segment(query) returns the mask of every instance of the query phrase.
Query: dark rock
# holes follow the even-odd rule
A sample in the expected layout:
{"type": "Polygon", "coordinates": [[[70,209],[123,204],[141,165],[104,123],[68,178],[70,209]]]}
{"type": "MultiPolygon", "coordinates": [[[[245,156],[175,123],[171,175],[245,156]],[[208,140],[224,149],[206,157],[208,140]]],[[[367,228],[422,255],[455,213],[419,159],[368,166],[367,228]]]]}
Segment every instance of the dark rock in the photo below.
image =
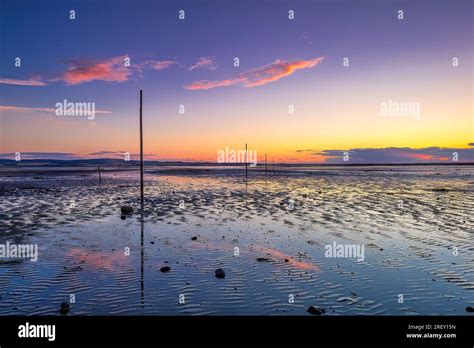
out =
{"type": "Polygon", "coordinates": [[[468,306],[464,309],[468,312],[472,312],[470,313],[474,312],[474,308],[470,306],[468,306]]]}
{"type": "Polygon", "coordinates": [[[125,214],[124,216],[123,214],[121,217],[122,220],[125,220],[126,218],[125,214]]]}
{"type": "Polygon", "coordinates": [[[133,208],[131,206],[127,206],[125,205],[121,207],[121,212],[125,214],[129,214],[133,212],[133,208]]]}
{"type": "Polygon", "coordinates": [[[285,258],[284,260],[285,262],[289,262],[289,259],[285,258]]]}
{"type": "Polygon", "coordinates": [[[225,271],[222,269],[220,268],[215,270],[215,276],[216,278],[221,279],[225,278],[225,271]]]}
{"type": "Polygon", "coordinates": [[[162,267],[161,267],[160,271],[163,273],[169,272],[170,271],[170,267],[166,266],[162,267]]]}
{"type": "Polygon", "coordinates": [[[70,311],[70,307],[69,303],[65,302],[62,302],[60,306],[60,313],[64,315],[68,313],[70,311]]]}
{"type": "Polygon", "coordinates": [[[150,241],[150,244],[155,244],[155,242],[154,241],[150,241]]]}
{"type": "Polygon", "coordinates": [[[194,241],[197,240],[197,236],[195,236],[190,239],[194,241]]]}
{"type": "Polygon", "coordinates": [[[316,307],[311,305],[307,310],[307,312],[313,315],[320,315],[325,313],[325,309],[319,308],[316,307]]]}

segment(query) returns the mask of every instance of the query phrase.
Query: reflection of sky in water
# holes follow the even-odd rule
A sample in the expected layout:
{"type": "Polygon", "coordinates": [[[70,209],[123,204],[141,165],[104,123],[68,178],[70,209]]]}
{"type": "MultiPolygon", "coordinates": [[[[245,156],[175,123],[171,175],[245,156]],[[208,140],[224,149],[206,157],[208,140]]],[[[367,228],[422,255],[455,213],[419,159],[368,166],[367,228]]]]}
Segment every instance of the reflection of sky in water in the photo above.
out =
{"type": "Polygon", "coordinates": [[[118,270],[122,269],[128,261],[124,251],[116,251],[108,253],[93,251],[89,251],[84,249],[78,248],[71,248],[65,256],[73,259],[75,263],[80,263],[78,264],[85,265],[88,269],[95,270],[104,270],[112,272],[118,270]]]}
{"type": "Polygon", "coordinates": [[[70,314],[304,314],[309,304],[326,308],[328,314],[464,314],[464,307],[473,304],[474,281],[472,247],[473,181],[465,177],[465,169],[435,169],[425,169],[425,176],[387,172],[325,175],[270,178],[267,184],[260,178],[253,178],[248,185],[246,197],[241,177],[181,176],[149,176],[144,231],[143,278],[141,271],[141,227],[138,213],[120,220],[119,206],[125,204],[138,205],[136,180],[128,173],[107,177],[100,188],[88,177],[77,180],[29,180],[33,188],[6,192],[2,219],[16,219],[17,227],[2,238],[0,242],[39,243],[40,260],[34,264],[28,260],[0,262],[0,314],[58,314],[59,304],[75,294],[77,299],[70,314]],[[361,262],[345,259],[324,257],[324,245],[333,243],[365,244],[365,260],[361,262]],[[225,279],[214,278],[214,270],[222,267],[226,273],[225,279]],[[286,205],[290,197],[295,201],[295,209],[289,212],[286,205]],[[65,207],[72,198],[77,208],[68,211],[65,207]],[[185,294],[186,304],[178,304],[178,294],[185,294]],[[187,202],[184,210],[177,208],[181,198],[187,202]],[[459,256],[451,255],[454,244],[459,248],[459,256]],[[404,304],[397,303],[397,295],[404,294],[404,304]],[[295,304],[288,303],[289,294],[295,294],[295,304]],[[170,266],[171,272],[159,272],[162,266],[170,266]],[[240,256],[233,256],[235,246],[239,248],[240,256]],[[126,247],[130,247],[130,257],[123,254],[126,247]],[[258,257],[270,259],[259,263],[258,257]],[[446,191],[432,191],[439,187],[446,191]]]}

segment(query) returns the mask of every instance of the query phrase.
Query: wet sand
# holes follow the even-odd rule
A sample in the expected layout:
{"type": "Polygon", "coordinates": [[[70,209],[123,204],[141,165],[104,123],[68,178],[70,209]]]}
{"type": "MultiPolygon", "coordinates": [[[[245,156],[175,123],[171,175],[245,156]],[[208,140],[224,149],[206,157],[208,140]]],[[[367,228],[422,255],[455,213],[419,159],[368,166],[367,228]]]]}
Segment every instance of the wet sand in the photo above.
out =
{"type": "Polygon", "coordinates": [[[0,260],[0,315],[59,315],[59,305],[74,294],[76,298],[69,315],[153,315],[196,314],[245,315],[310,315],[305,311],[310,305],[326,309],[325,315],[466,315],[465,306],[474,306],[474,168],[470,166],[431,166],[427,167],[289,169],[266,175],[261,171],[251,171],[247,183],[241,169],[147,169],[144,213],[140,214],[138,172],[103,172],[100,186],[96,173],[51,173],[28,175],[0,175],[0,243],[39,244],[39,260],[0,260]],[[365,245],[365,260],[358,263],[355,259],[325,257],[325,245],[334,243],[365,245]],[[119,209],[124,205],[133,206],[134,213],[123,217],[119,209]],[[225,269],[225,279],[214,277],[217,268],[225,269]],[[399,293],[404,295],[404,303],[397,303],[399,293]],[[453,246],[458,247],[459,255],[453,255],[453,246]],[[169,272],[161,272],[161,267],[170,267],[169,272]],[[184,303],[179,303],[180,295],[184,295],[184,303]]]}

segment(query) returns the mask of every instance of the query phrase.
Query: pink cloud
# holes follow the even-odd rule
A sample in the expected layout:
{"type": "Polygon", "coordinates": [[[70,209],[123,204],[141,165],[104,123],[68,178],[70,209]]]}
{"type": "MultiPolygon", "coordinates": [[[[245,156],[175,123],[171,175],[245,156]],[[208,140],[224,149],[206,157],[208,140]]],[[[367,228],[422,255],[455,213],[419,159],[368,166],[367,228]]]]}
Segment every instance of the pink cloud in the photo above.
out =
{"type": "Polygon", "coordinates": [[[124,55],[100,61],[95,61],[86,59],[74,60],[68,62],[69,66],[66,72],[59,74],[59,77],[51,78],[42,78],[38,76],[34,76],[30,79],[22,80],[18,79],[0,78],[0,84],[4,84],[28,86],[45,86],[49,84],[44,81],[52,82],[63,81],[68,85],[76,85],[93,81],[108,81],[121,83],[129,80],[135,74],[141,75],[144,70],[154,70],[158,71],[165,70],[178,62],[171,60],[149,60],[136,63],[131,62],[130,66],[125,66],[125,60],[128,56],[124,55]]]}
{"type": "Polygon", "coordinates": [[[320,57],[311,60],[305,61],[306,60],[285,62],[285,61],[278,60],[271,64],[259,69],[250,72],[244,87],[252,87],[264,85],[268,83],[276,81],[282,78],[290,75],[297,70],[312,68],[318,65],[323,61],[324,57],[320,57]]]}
{"type": "Polygon", "coordinates": [[[119,83],[127,81],[136,73],[141,76],[141,73],[145,70],[149,69],[159,71],[166,69],[177,63],[175,61],[169,60],[160,61],[158,60],[149,60],[136,63],[131,62],[130,66],[125,66],[125,60],[128,56],[124,55],[122,56],[114,57],[107,60],[97,62],[85,61],[75,61],[63,75],[61,79],[65,81],[67,85],[75,85],[96,80],[104,81],[117,82],[119,83]]]}
{"type": "Polygon", "coordinates": [[[140,63],[134,64],[129,68],[138,73],[139,76],[142,76],[143,71],[146,70],[152,70],[159,71],[167,69],[176,64],[177,64],[177,62],[172,60],[162,60],[164,61],[156,60],[147,60],[140,63]]]}
{"type": "Polygon", "coordinates": [[[406,151],[398,151],[397,154],[401,157],[403,157],[422,160],[436,160],[445,161],[450,160],[448,157],[435,155],[431,154],[415,153],[411,153],[406,151]]]}
{"type": "Polygon", "coordinates": [[[175,64],[176,64],[176,61],[167,60],[165,61],[154,61],[152,67],[154,70],[158,70],[158,71],[166,69],[170,67],[175,64]]]}
{"type": "Polygon", "coordinates": [[[48,84],[45,82],[41,81],[37,78],[33,78],[25,80],[17,79],[0,78],[0,84],[18,85],[25,86],[45,86],[48,84]]]}
{"type": "Polygon", "coordinates": [[[124,64],[126,56],[119,56],[104,61],[93,63],[89,61],[77,61],[73,63],[63,75],[62,78],[66,83],[68,85],[75,85],[96,80],[119,82],[127,81],[132,73],[132,70],[124,64]]]}
{"type": "Polygon", "coordinates": [[[209,81],[203,80],[194,82],[189,84],[185,86],[186,89],[193,90],[205,90],[220,87],[230,86],[233,85],[243,82],[244,80],[240,78],[225,80],[217,81],[209,81]]]}
{"type": "Polygon", "coordinates": [[[215,70],[217,68],[215,64],[214,58],[210,57],[200,57],[193,65],[188,68],[189,71],[200,68],[203,69],[215,70]]]}
{"type": "Polygon", "coordinates": [[[323,61],[324,57],[320,57],[309,60],[287,61],[278,60],[271,64],[242,74],[238,78],[215,81],[202,80],[194,82],[184,86],[184,88],[192,90],[204,90],[214,88],[240,84],[244,87],[251,87],[262,86],[271,82],[273,82],[292,74],[297,70],[313,68],[318,65],[323,61]]]}

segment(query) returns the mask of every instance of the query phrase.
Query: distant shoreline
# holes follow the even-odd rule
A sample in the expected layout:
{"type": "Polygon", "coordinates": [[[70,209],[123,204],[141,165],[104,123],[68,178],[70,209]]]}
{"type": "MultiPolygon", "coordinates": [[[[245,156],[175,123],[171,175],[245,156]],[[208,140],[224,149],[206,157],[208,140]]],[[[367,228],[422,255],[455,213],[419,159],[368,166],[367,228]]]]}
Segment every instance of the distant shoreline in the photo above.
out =
{"type": "MultiPolygon", "coordinates": [[[[0,168],[43,167],[94,167],[101,166],[105,167],[109,166],[112,167],[131,168],[140,166],[138,160],[125,161],[122,159],[115,159],[105,158],[103,159],[87,159],[71,160],[49,159],[26,159],[19,162],[8,159],[0,159],[0,168]]],[[[314,163],[310,162],[298,163],[293,163],[275,162],[275,166],[283,167],[340,167],[363,166],[423,166],[444,165],[449,166],[470,165],[474,165],[474,159],[468,162],[464,161],[454,162],[421,162],[371,163],[314,163]]],[[[143,165],[150,166],[190,166],[197,167],[201,166],[224,167],[244,167],[246,163],[228,163],[206,162],[167,161],[145,160],[143,165]]],[[[257,164],[257,168],[265,167],[265,163],[261,162],[257,164]]],[[[268,162],[268,169],[273,168],[273,162],[268,162]]]]}
{"type": "MultiPolygon", "coordinates": [[[[82,160],[78,161],[72,160],[23,160],[19,163],[12,161],[14,163],[5,163],[0,160],[0,177],[12,177],[22,175],[50,175],[81,174],[86,175],[98,173],[98,167],[103,174],[122,172],[139,172],[139,161],[132,161],[125,163],[121,160],[106,160],[82,160]]],[[[470,166],[474,167],[474,162],[456,162],[454,163],[367,163],[337,164],[285,163],[277,163],[273,169],[273,164],[268,164],[267,170],[270,175],[277,174],[305,173],[305,169],[338,169],[342,170],[351,168],[363,170],[364,167],[368,171],[377,170],[377,168],[416,167],[443,166],[462,167],[470,166]]],[[[182,162],[181,162],[145,161],[145,173],[152,174],[166,174],[170,175],[187,174],[197,175],[202,174],[235,174],[245,171],[245,163],[239,163],[182,162]]],[[[257,167],[248,167],[249,172],[265,174],[265,164],[258,164],[257,167]]]]}

